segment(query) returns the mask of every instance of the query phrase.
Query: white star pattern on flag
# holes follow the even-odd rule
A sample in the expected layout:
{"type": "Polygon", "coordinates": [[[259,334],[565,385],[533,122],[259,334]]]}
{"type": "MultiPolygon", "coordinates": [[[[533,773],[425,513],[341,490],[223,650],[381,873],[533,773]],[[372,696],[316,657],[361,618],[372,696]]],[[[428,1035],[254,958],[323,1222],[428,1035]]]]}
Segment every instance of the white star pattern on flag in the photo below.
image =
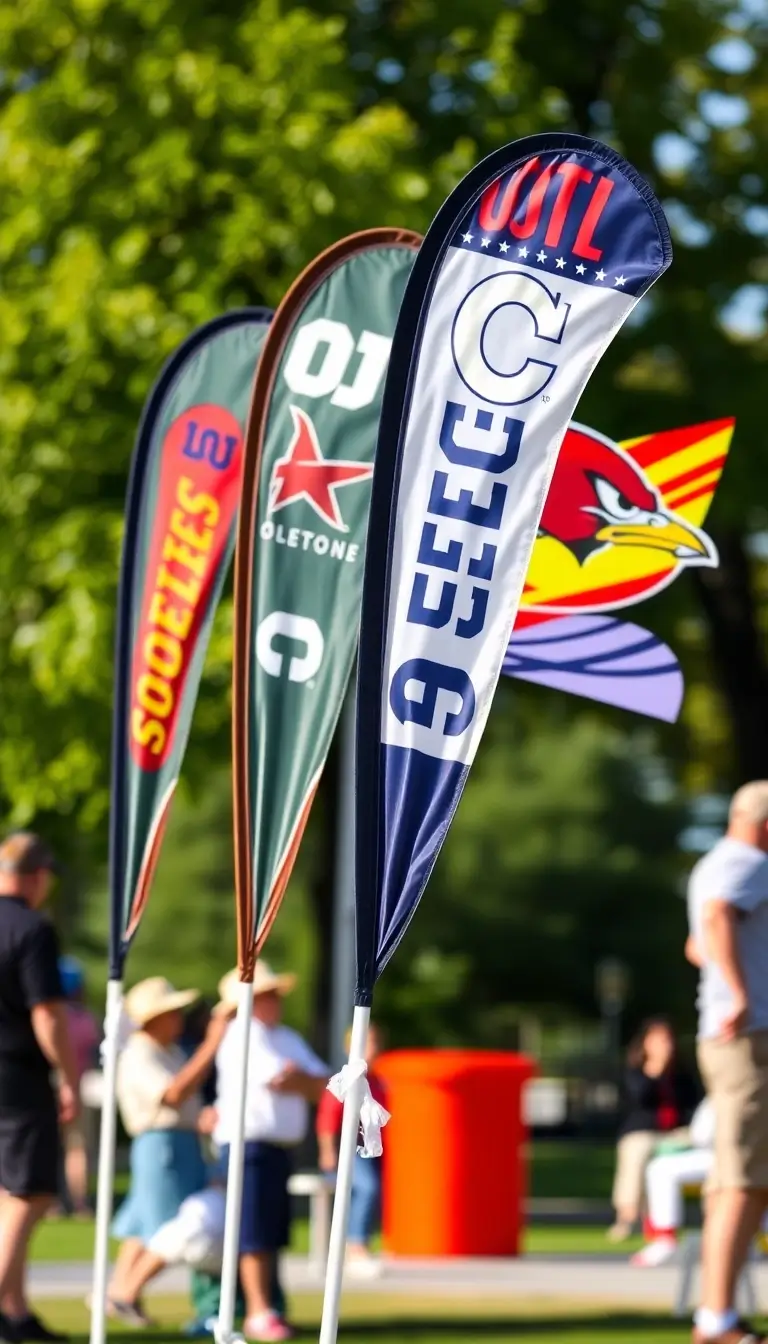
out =
{"type": "Polygon", "coordinates": [[[484,236],[481,241],[481,247],[486,248],[490,245],[490,238],[484,236]]]}
{"type": "Polygon", "coordinates": [[[623,286],[626,281],[626,277],[620,275],[616,277],[614,282],[616,286],[623,286]]]}
{"type": "Polygon", "coordinates": [[[542,250],[537,255],[537,261],[542,264],[547,258],[547,254],[542,250]]]}
{"type": "Polygon", "coordinates": [[[604,280],[606,276],[606,272],[602,269],[596,272],[596,279],[600,281],[604,280]]]}
{"type": "Polygon", "coordinates": [[[509,245],[505,242],[499,243],[499,248],[502,253],[506,254],[509,249],[509,245]]]}
{"type": "Polygon", "coordinates": [[[527,247],[523,246],[518,248],[518,256],[522,258],[527,258],[528,254],[529,255],[527,247]]]}
{"type": "Polygon", "coordinates": [[[556,260],[556,265],[557,269],[563,270],[565,267],[565,259],[559,256],[556,260]]]}
{"type": "Polygon", "coordinates": [[[471,233],[465,233],[463,236],[463,241],[466,243],[471,243],[473,236],[471,233]]]}
{"type": "Polygon", "coordinates": [[[576,272],[580,275],[584,275],[586,271],[586,267],[580,262],[576,267],[576,272]]]}

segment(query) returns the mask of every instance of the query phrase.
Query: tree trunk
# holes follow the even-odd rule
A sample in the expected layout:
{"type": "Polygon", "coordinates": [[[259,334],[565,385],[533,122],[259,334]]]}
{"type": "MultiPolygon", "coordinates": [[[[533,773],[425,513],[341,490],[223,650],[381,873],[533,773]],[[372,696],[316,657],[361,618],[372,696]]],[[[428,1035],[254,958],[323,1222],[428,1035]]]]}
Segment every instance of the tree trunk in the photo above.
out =
{"type": "Polygon", "coordinates": [[[709,629],[710,645],[720,687],[726,701],[732,728],[734,768],[737,784],[768,777],[768,665],[763,641],[758,628],[755,597],[750,562],[741,536],[734,530],[715,536],[720,558],[720,568],[696,570],[692,576],[709,629]]]}

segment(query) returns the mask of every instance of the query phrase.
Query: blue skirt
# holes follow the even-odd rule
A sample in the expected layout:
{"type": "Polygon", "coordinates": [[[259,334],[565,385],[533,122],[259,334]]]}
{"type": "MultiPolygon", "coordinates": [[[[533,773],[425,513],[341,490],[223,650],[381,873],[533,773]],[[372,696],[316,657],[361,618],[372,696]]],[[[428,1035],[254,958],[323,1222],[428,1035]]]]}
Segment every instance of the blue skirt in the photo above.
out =
{"type": "Polygon", "coordinates": [[[193,1132],[170,1129],[145,1132],[132,1140],[130,1161],[131,1177],[128,1194],[113,1219],[112,1234],[117,1239],[136,1238],[146,1244],[159,1228],[176,1215],[182,1201],[206,1186],[206,1169],[197,1134],[193,1132]]]}

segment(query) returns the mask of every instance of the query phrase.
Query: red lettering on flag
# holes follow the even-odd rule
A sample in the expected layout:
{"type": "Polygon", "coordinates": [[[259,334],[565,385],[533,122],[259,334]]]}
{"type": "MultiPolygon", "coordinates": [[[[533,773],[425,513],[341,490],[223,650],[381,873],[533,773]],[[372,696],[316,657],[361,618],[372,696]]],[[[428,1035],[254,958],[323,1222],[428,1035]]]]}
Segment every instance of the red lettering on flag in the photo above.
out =
{"type": "Polygon", "coordinates": [[[505,227],[516,205],[521,184],[527,176],[538,168],[539,157],[535,156],[510,176],[500,197],[501,179],[491,184],[482,196],[478,219],[481,229],[486,232],[497,232],[505,227]]]}
{"type": "Polygon", "coordinates": [[[600,261],[603,255],[603,250],[592,246],[592,240],[600,219],[614,186],[614,181],[610,178],[602,178],[598,183],[578,231],[573,250],[574,254],[587,260],[600,261]]]}
{"type": "Polygon", "coordinates": [[[578,182],[591,183],[594,175],[591,171],[573,163],[563,163],[556,172],[562,180],[556,184],[558,192],[544,241],[546,246],[555,248],[559,246],[568,211],[571,205],[578,182]]]}

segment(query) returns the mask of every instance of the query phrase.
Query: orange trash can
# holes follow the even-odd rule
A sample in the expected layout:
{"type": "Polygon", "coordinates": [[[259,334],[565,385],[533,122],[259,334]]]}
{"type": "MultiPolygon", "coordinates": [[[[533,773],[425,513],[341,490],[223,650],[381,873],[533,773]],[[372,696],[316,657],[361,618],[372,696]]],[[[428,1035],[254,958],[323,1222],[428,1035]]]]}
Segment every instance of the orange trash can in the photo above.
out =
{"type": "Polygon", "coordinates": [[[536,1071],[533,1061],[524,1056],[505,1052],[458,1050],[400,1051],[384,1054],[375,1066],[387,1087],[391,1119],[384,1132],[383,1195],[383,1234],[387,1253],[404,1256],[514,1256],[520,1253],[526,1191],[526,1130],[522,1113],[522,1089],[536,1071]]]}

